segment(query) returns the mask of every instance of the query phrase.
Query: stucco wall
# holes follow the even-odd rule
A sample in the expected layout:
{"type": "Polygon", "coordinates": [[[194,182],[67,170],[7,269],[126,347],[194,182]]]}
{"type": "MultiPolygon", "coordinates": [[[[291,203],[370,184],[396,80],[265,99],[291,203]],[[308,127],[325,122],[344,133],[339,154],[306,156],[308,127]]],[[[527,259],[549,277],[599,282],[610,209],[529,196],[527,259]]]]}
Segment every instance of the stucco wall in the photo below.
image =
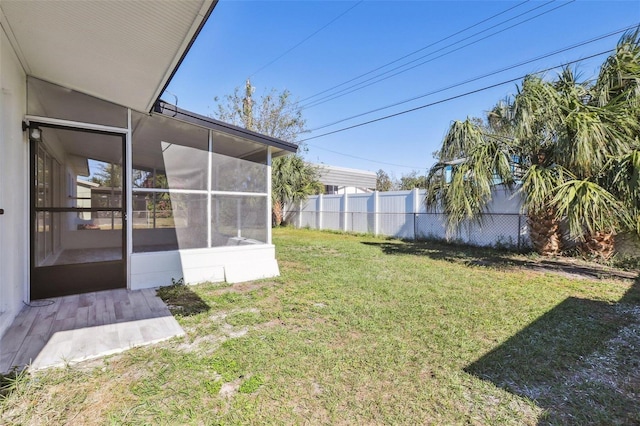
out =
{"type": "Polygon", "coordinates": [[[136,290],[146,288],[169,285],[177,281],[182,280],[189,285],[207,281],[232,283],[274,277],[279,275],[279,270],[275,255],[275,246],[268,244],[247,245],[159,252],[135,253],[131,255],[131,289],[136,290]]]}
{"type": "Polygon", "coordinates": [[[0,218],[0,335],[2,335],[23,305],[23,301],[26,296],[26,284],[28,280],[29,238],[28,215],[28,145],[26,134],[22,132],[21,122],[26,110],[26,76],[11,46],[3,29],[0,29],[0,154],[0,206],[5,212],[0,218]]]}

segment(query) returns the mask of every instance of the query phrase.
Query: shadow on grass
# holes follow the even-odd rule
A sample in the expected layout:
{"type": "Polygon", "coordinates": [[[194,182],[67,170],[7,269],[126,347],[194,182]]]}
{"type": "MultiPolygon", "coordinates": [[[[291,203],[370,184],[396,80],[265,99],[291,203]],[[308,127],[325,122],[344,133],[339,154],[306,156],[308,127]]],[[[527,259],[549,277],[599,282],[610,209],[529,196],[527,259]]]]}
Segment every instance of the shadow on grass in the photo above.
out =
{"type": "Polygon", "coordinates": [[[568,298],[501,345],[466,367],[465,371],[512,393],[534,400],[545,412],[538,424],[640,424],[640,353],[637,349],[640,345],[640,275],[632,287],[617,304],[573,298],[568,298]]]}
{"type": "Polygon", "coordinates": [[[521,268],[541,272],[552,272],[592,279],[612,278],[623,279],[633,279],[637,273],[606,268],[600,265],[581,265],[570,259],[561,259],[557,258],[528,260],[515,258],[513,252],[485,247],[476,247],[465,245],[459,245],[435,241],[402,242],[398,241],[372,242],[366,241],[361,244],[379,247],[383,253],[391,255],[413,255],[426,256],[435,260],[441,260],[469,266],[484,266],[504,269],[509,268],[521,268]]]}
{"type": "Polygon", "coordinates": [[[15,388],[16,373],[3,374],[0,374],[0,402],[5,398],[9,396],[9,395],[15,388]]]}
{"type": "Polygon", "coordinates": [[[171,312],[175,316],[192,316],[211,310],[210,306],[186,285],[182,284],[175,284],[170,286],[162,287],[157,290],[157,294],[167,305],[171,312]]]}

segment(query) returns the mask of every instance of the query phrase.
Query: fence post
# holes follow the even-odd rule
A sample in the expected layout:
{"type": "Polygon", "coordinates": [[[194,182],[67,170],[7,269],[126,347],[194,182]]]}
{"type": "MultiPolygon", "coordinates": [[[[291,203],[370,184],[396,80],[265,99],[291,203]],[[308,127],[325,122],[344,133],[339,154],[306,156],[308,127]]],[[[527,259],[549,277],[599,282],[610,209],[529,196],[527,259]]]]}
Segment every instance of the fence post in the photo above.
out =
{"type": "Polygon", "coordinates": [[[522,215],[518,214],[518,221],[517,240],[517,248],[519,252],[521,248],[521,216],[522,215]]]}
{"type": "Polygon", "coordinates": [[[348,231],[348,196],[345,187],[345,192],[343,195],[343,206],[344,210],[343,215],[343,231],[346,232],[348,231]]]}
{"type": "Polygon", "coordinates": [[[297,228],[299,229],[302,228],[302,201],[299,201],[298,204],[298,221],[297,219],[298,224],[297,228]]]}
{"type": "Polygon", "coordinates": [[[379,214],[378,216],[379,208],[379,193],[376,189],[373,194],[374,199],[373,203],[374,225],[374,235],[378,236],[379,232],[379,214]]]}
{"type": "Polygon", "coordinates": [[[412,192],[413,204],[413,216],[412,214],[414,221],[414,233],[413,240],[417,242],[417,215],[419,211],[419,190],[418,188],[414,188],[412,192]]]}
{"type": "Polygon", "coordinates": [[[323,229],[323,194],[319,194],[318,197],[318,220],[317,227],[318,231],[323,229]]]}

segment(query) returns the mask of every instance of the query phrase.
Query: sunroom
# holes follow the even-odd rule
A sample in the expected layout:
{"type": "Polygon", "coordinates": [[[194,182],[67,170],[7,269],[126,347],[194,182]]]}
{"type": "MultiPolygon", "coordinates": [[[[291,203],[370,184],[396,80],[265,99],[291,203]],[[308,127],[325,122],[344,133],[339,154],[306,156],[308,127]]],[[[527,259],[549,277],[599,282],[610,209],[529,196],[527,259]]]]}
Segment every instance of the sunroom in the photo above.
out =
{"type": "Polygon", "coordinates": [[[30,299],[37,299],[117,288],[141,289],[179,282],[235,282],[277,276],[278,268],[271,239],[270,166],[273,157],[296,151],[296,145],[238,128],[158,101],[151,113],[142,113],[29,76],[27,83],[27,112],[24,125],[29,134],[31,159],[31,268],[30,299]]]}

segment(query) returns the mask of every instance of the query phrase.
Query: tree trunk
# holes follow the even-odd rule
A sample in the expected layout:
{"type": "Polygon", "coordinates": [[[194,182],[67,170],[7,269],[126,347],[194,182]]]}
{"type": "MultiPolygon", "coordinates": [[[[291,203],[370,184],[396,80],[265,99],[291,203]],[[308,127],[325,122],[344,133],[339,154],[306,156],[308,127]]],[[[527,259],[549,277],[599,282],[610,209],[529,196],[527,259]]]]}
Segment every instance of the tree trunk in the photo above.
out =
{"type": "Polygon", "coordinates": [[[283,220],[283,203],[280,201],[274,201],[273,203],[273,207],[272,211],[273,215],[273,225],[276,226],[280,226],[283,220]]]}
{"type": "Polygon", "coordinates": [[[605,260],[609,259],[615,252],[614,236],[614,232],[597,231],[593,233],[585,236],[585,241],[580,244],[580,249],[586,254],[599,257],[605,260]]]}
{"type": "Polygon", "coordinates": [[[558,254],[561,249],[561,236],[559,228],[559,222],[556,218],[555,213],[550,209],[544,211],[530,212],[528,218],[529,234],[534,250],[538,253],[546,256],[558,254]]]}

